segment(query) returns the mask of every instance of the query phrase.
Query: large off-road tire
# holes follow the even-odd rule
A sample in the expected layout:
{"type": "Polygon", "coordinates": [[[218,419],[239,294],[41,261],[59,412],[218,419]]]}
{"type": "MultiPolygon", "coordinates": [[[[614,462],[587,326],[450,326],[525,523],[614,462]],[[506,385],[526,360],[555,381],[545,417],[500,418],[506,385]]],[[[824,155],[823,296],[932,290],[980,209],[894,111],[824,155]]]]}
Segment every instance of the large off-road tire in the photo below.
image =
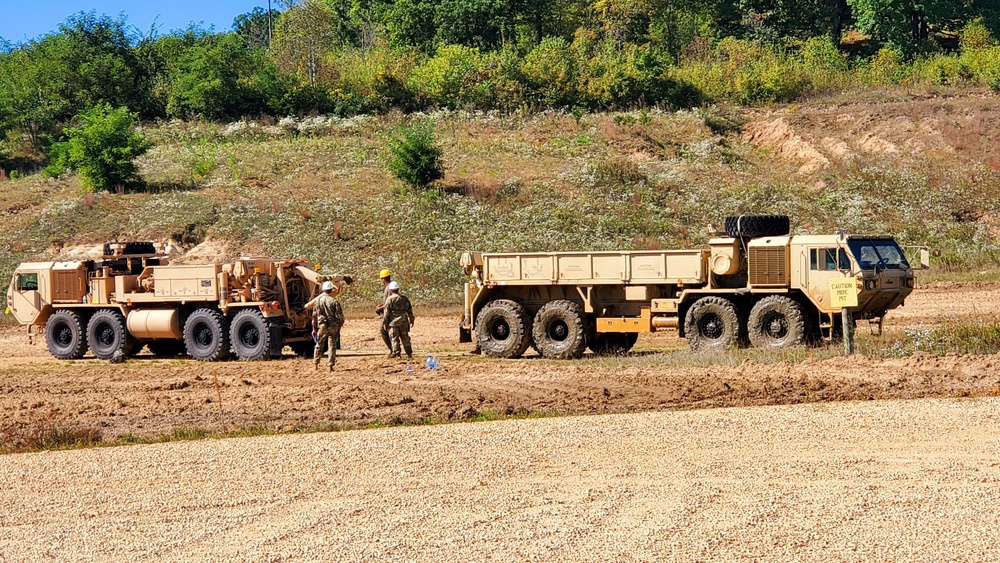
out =
{"type": "Polygon", "coordinates": [[[806,335],[806,315],[800,304],[790,298],[779,295],[771,295],[761,300],[755,304],[750,313],[748,323],[749,338],[752,345],[761,348],[782,348],[804,344],[806,335]]]}
{"type": "Polygon", "coordinates": [[[258,309],[246,309],[237,313],[233,318],[230,327],[231,350],[239,359],[252,361],[270,358],[271,335],[268,321],[258,309]]]}
{"type": "Polygon", "coordinates": [[[101,309],[93,314],[88,322],[87,337],[90,349],[96,358],[109,360],[116,356],[127,357],[131,355],[134,350],[133,338],[128,334],[126,327],[126,319],[120,311],[112,309],[101,309]]]}
{"type": "Polygon", "coordinates": [[[593,338],[588,341],[588,348],[597,355],[623,355],[628,353],[637,341],[638,333],[596,333],[593,338]]]}
{"type": "Polygon", "coordinates": [[[183,340],[165,339],[158,339],[145,344],[151,354],[157,357],[171,358],[180,356],[185,354],[185,345],[183,340]]]}
{"type": "Polygon", "coordinates": [[[782,236],[790,233],[790,224],[789,217],[784,215],[741,215],[726,217],[725,222],[725,231],[729,237],[744,238],[772,236],[782,236]]]}
{"type": "MultiPolygon", "coordinates": [[[[137,242],[132,241],[124,243],[123,255],[149,254],[155,254],[156,252],[155,244],[152,242],[137,242]]],[[[105,257],[111,255],[111,243],[105,243],[103,249],[105,257]]]]}
{"type": "Polygon", "coordinates": [[[738,346],[740,342],[740,320],[738,312],[734,304],[730,301],[724,298],[716,296],[706,296],[698,300],[689,308],[685,317],[685,334],[692,350],[700,351],[715,350],[725,350],[738,346]]]}
{"type": "Polygon", "coordinates": [[[532,335],[539,352],[543,357],[551,359],[572,359],[581,357],[587,345],[587,327],[585,315],[581,306],[574,302],[566,300],[555,300],[547,303],[541,307],[535,316],[533,324],[532,335]]]}
{"type": "Polygon", "coordinates": [[[60,310],[53,313],[47,320],[44,331],[47,348],[55,358],[65,360],[82,358],[87,350],[87,337],[81,317],[75,311],[65,310],[60,310]]]}
{"type": "Polygon", "coordinates": [[[191,358],[201,361],[214,361],[224,359],[228,357],[230,350],[228,322],[221,312],[215,309],[204,308],[194,311],[185,321],[183,333],[186,352],[191,358]]]}
{"type": "Polygon", "coordinates": [[[494,357],[505,358],[517,358],[521,356],[531,343],[531,337],[529,332],[530,318],[523,306],[511,300],[495,300],[485,305],[477,316],[475,331],[477,345],[482,354],[494,357]]]}

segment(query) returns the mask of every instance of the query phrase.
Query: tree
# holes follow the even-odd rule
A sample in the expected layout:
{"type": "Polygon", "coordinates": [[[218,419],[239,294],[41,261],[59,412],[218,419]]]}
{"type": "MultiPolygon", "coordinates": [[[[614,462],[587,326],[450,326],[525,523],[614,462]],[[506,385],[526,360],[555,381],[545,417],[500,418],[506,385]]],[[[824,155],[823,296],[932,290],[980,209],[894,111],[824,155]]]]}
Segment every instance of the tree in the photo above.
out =
{"type": "Polygon", "coordinates": [[[85,188],[91,191],[126,190],[137,183],[137,169],[134,160],[151,148],[143,137],[134,131],[137,120],[137,116],[124,107],[113,108],[106,103],[101,103],[75,117],[79,127],[71,127],[64,130],[67,139],[63,156],[65,163],[78,171],[85,188]]]}
{"type": "Polygon", "coordinates": [[[965,0],[848,0],[859,29],[862,33],[869,34],[880,42],[896,48],[909,55],[915,54],[929,37],[932,30],[956,30],[972,16],[965,0]]]}
{"type": "Polygon", "coordinates": [[[250,51],[241,37],[234,34],[202,34],[187,38],[178,46],[163,46],[174,53],[168,57],[170,87],[167,99],[167,115],[183,118],[194,115],[217,120],[229,119],[264,110],[263,95],[259,95],[249,85],[251,77],[260,70],[263,54],[250,51]]]}
{"type": "Polygon", "coordinates": [[[153,117],[147,113],[152,77],[150,70],[137,55],[133,42],[126,30],[125,21],[102,16],[98,16],[93,11],[70,16],[60,27],[60,34],[47,36],[39,42],[62,77],[61,95],[70,102],[71,113],[65,117],[102,102],[115,106],[126,106],[144,116],[153,117]]]}
{"type": "Polygon", "coordinates": [[[53,134],[60,119],[70,106],[70,102],[60,95],[61,79],[58,70],[48,63],[48,58],[34,45],[21,47],[8,54],[0,56],[0,137],[12,131],[20,134],[28,143],[31,150],[40,151],[47,144],[49,135],[53,134]]]}
{"type": "Polygon", "coordinates": [[[282,15],[276,27],[272,45],[272,55],[282,70],[300,76],[310,86],[315,86],[320,75],[324,58],[334,49],[338,39],[335,29],[335,14],[322,0],[303,0],[292,5],[282,15]]]}
{"type": "Polygon", "coordinates": [[[269,12],[263,8],[257,7],[252,11],[237,16],[233,21],[232,30],[244,40],[247,48],[252,50],[260,48],[269,49],[271,40],[273,23],[277,21],[281,13],[273,9],[269,12]]]}

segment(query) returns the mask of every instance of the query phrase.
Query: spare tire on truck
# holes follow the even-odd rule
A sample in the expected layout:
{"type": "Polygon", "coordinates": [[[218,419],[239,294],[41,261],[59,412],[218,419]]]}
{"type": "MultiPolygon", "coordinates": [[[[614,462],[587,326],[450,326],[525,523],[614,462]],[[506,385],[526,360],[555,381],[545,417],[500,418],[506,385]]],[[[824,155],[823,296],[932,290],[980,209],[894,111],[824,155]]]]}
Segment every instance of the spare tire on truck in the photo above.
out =
{"type": "Polygon", "coordinates": [[[788,216],[784,215],[741,215],[726,217],[725,222],[725,231],[728,236],[736,238],[748,238],[770,236],[783,236],[790,233],[790,221],[788,216]]]}

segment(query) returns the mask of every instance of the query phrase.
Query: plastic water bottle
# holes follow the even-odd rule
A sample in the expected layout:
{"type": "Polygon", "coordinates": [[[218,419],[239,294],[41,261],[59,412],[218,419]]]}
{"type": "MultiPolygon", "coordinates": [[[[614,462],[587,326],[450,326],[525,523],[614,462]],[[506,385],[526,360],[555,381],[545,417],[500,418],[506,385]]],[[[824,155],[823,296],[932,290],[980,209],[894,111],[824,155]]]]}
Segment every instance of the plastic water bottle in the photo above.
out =
{"type": "Polygon", "coordinates": [[[435,357],[431,355],[427,355],[425,365],[428,370],[432,370],[438,367],[438,361],[435,357]]]}

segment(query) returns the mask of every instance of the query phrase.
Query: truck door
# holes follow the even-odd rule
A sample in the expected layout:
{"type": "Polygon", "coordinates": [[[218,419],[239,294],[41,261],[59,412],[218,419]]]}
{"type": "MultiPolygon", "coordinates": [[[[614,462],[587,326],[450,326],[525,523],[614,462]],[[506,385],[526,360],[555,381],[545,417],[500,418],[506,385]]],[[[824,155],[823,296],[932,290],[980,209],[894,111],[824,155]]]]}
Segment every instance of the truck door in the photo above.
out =
{"type": "Polygon", "coordinates": [[[8,305],[17,320],[23,325],[34,323],[44,306],[40,284],[44,278],[38,271],[21,271],[16,272],[9,291],[10,298],[8,305]]]}
{"type": "Polygon", "coordinates": [[[850,258],[846,252],[834,245],[819,247],[813,247],[806,250],[808,255],[809,267],[807,273],[807,281],[806,290],[810,298],[820,311],[827,312],[833,312],[830,303],[830,280],[848,276],[851,268],[850,258]]]}

